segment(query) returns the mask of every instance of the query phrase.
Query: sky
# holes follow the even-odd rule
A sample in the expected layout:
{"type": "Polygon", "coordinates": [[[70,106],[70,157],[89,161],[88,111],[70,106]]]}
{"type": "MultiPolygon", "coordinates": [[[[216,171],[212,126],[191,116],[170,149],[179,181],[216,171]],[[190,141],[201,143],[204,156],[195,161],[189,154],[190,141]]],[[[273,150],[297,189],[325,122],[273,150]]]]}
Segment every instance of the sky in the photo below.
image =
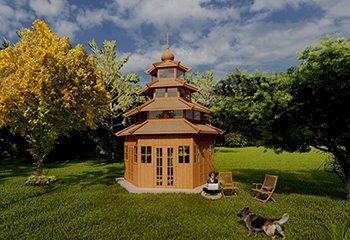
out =
{"type": "Polygon", "coordinates": [[[336,34],[341,37],[350,37],[350,0],[345,0],[161,0],[0,0],[0,38],[5,37],[13,43],[17,42],[16,29],[31,28],[32,22],[36,19],[40,19],[46,22],[53,32],[62,37],[69,37],[72,45],[83,44],[87,52],[90,52],[87,42],[94,39],[101,48],[103,40],[116,40],[118,57],[128,56],[129,60],[122,69],[123,73],[139,72],[143,81],[148,81],[148,77],[143,72],[157,62],[166,48],[166,31],[169,35],[169,47],[175,56],[175,60],[180,60],[182,64],[193,68],[192,72],[199,71],[214,70],[216,78],[225,78],[226,74],[239,67],[252,72],[256,70],[271,72],[279,71],[285,71],[290,67],[298,65],[296,52],[304,49],[306,45],[317,43],[319,39],[328,34],[336,34]]]}

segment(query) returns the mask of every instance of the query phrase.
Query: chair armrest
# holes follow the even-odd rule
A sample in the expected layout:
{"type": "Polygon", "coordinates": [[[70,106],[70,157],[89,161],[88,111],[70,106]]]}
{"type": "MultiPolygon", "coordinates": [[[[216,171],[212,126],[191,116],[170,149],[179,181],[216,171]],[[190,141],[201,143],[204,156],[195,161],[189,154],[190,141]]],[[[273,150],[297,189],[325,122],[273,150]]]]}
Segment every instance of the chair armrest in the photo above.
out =
{"type": "Polygon", "coordinates": [[[262,183],[253,183],[253,186],[254,184],[257,189],[259,185],[262,186],[262,183]]]}

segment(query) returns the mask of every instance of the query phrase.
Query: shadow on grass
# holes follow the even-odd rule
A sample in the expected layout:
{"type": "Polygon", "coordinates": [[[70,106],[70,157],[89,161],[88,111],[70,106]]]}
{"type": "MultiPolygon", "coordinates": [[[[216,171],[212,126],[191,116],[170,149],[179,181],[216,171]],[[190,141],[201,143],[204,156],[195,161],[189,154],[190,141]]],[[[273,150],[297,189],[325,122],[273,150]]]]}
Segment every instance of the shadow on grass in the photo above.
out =
{"type": "MultiPolygon", "coordinates": [[[[82,163],[88,170],[79,172],[72,174],[63,173],[62,176],[58,176],[59,182],[70,183],[78,183],[82,182],[92,184],[100,183],[107,184],[113,184],[116,177],[122,177],[124,172],[124,167],[122,163],[113,164],[107,163],[105,159],[97,158],[93,158],[89,159],[80,159],[68,160],[50,163],[44,163],[44,175],[52,169],[64,168],[82,163]]],[[[27,160],[23,159],[1,159],[0,164],[0,183],[9,177],[27,177],[32,174],[36,174],[36,169],[35,165],[27,160]]]]}
{"type": "MultiPolygon", "coordinates": [[[[85,171],[75,174],[67,175],[62,178],[62,182],[66,184],[71,184],[92,185],[99,184],[110,185],[115,184],[115,178],[124,176],[124,166],[121,164],[116,165],[108,164],[104,164],[108,166],[103,166],[103,169],[94,171],[85,171]]],[[[102,165],[97,165],[100,166],[102,165]]]]}
{"type": "Polygon", "coordinates": [[[35,165],[32,163],[28,162],[28,160],[24,159],[15,159],[7,158],[5,159],[1,159],[0,162],[0,182],[9,177],[22,177],[20,176],[26,177],[35,172],[35,165]]]}
{"type": "Polygon", "coordinates": [[[274,169],[265,169],[261,170],[253,169],[240,169],[233,172],[234,180],[244,185],[244,188],[249,189],[256,186],[251,183],[262,183],[264,179],[265,174],[270,174],[279,176],[276,188],[275,193],[290,194],[299,194],[310,195],[325,196],[343,199],[347,197],[343,186],[341,181],[334,175],[319,170],[297,171],[282,171],[274,169]]]}
{"type": "Polygon", "coordinates": [[[27,188],[32,188],[32,191],[31,191],[19,196],[20,197],[10,198],[6,198],[4,199],[6,200],[1,203],[0,204],[0,209],[9,209],[11,206],[21,202],[30,200],[31,199],[39,198],[44,195],[49,194],[58,190],[60,188],[57,186],[24,186],[27,188]]]}
{"type": "Polygon", "coordinates": [[[230,153],[238,153],[240,152],[239,149],[240,148],[215,148],[215,152],[230,153]]]}

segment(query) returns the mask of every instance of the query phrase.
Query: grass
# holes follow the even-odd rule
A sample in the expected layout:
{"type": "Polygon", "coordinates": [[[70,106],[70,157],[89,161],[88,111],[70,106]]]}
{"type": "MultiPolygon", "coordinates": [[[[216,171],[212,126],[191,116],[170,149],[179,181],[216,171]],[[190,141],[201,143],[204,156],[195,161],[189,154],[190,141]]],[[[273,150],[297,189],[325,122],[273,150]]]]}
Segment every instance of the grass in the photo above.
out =
{"type": "Polygon", "coordinates": [[[346,201],[343,186],[338,178],[323,171],[322,164],[328,156],[315,151],[303,154],[293,153],[274,154],[261,148],[216,148],[216,171],[232,171],[235,181],[239,182],[239,196],[212,201],[205,199],[198,194],[131,194],[115,183],[114,178],[123,175],[123,164],[105,164],[103,159],[74,160],[48,164],[45,174],[58,176],[60,182],[54,187],[36,187],[24,186],[25,177],[33,173],[35,169],[33,165],[19,160],[0,160],[0,239],[168,239],[271,239],[260,233],[257,238],[247,236],[247,231],[243,223],[236,215],[243,207],[249,206],[251,210],[261,215],[278,218],[287,211],[290,215],[289,221],[283,225],[288,239],[349,239],[349,224],[350,203],[346,201]],[[265,173],[278,174],[279,178],[274,196],[277,202],[260,203],[252,198],[251,182],[262,182],[265,173]]]}

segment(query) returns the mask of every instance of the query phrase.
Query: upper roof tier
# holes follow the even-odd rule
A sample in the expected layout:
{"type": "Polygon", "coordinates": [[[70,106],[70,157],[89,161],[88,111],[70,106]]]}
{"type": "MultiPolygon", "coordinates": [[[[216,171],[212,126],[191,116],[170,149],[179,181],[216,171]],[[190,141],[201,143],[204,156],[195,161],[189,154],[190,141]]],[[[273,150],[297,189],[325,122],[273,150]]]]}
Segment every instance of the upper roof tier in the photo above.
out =
{"type": "Polygon", "coordinates": [[[153,67],[146,70],[145,73],[150,75],[153,76],[154,76],[158,68],[174,68],[182,70],[183,72],[187,72],[191,70],[191,68],[186,66],[182,65],[180,61],[174,61],[175,57],[173,53],[171,52],[167,43],[166,51],[161,55],[161,62],[157,62],[153,63],[153,67]]]}
{"type": "Polygon", "coordinates": [[[191,70],[192,70],[192,68],[182,65],[180,61],[168,60],[163,60],[165,61],[157,62],[153,63],[153,67],[146,70],[145,73],[149,75],[154,76],[158,69],[165,68],[176,68],[182,70],[183,72],[187,72],[191,70]]]}
{"type": "Polygon", "coordinates": [[[155,88],[174,87],[183,87],[191,91],[192,92],[196,92],[200,90],[200,88],[192,84],[191,84],[184,80],[176,79],[168,79],[160,81],[159,79],[156,80],[146,84],[146,87],[143,88],[135,92],[140,95],[146,93],[151,89],[155,88]]]}

